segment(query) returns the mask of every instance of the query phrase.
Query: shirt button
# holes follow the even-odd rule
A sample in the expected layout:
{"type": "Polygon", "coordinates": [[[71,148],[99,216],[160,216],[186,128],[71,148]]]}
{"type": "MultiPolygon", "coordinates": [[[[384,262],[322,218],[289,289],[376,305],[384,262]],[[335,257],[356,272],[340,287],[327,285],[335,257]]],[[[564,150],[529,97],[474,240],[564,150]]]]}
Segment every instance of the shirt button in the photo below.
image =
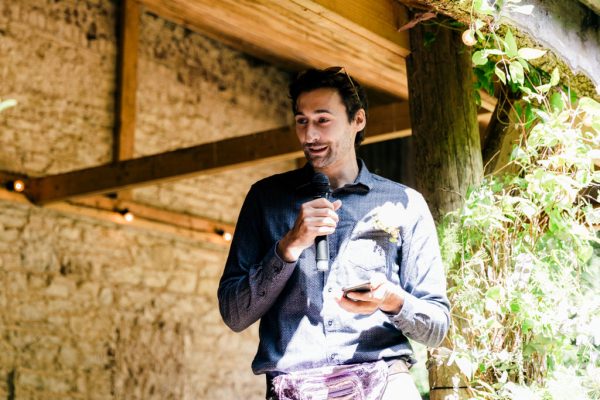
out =
{"type": "Polygon", "coordinates": [[[259,296],[265,296],[266,292],[265,290],[262,290],[259,292],[259,296]]]}
{"type": "Polygon", "coordinates": [[[333,290],[333,288],[331,287],[330,288],[329,286],[328,291],[330,294],[333,290]]]}
{"type": "Polygon", "coordinates": [[[333,321],[331,320],[329,320],[327,324],[329,324],[327,325],[331,327],[333,325],[333,321]]]}
{"type": "Polygon", "coordinates": [[[337,354],[335,353],[330,355],[330,360],[332,360],[332,361],[336,359],[337,354]]]}

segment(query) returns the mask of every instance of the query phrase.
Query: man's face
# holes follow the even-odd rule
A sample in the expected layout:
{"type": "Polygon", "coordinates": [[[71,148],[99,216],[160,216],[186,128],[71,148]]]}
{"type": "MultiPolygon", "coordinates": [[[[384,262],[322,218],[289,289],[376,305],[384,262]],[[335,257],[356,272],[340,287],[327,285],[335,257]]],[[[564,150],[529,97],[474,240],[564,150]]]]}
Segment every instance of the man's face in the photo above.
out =
{"type": "Polygon", "coordinates": [[[343,168],[347,165],[356,164],[356,157],[354,143],[356,133],[364,127],[364,112],[359,110],[353,122],[348,122],[346,109],[338,92],[331,88],[321,88],[308,92],[302,93],[297,100],[297,111],[295,117],[296,132],[306,157],[313,167],[318,170],[329,169],[335,170],[343,168]]]}

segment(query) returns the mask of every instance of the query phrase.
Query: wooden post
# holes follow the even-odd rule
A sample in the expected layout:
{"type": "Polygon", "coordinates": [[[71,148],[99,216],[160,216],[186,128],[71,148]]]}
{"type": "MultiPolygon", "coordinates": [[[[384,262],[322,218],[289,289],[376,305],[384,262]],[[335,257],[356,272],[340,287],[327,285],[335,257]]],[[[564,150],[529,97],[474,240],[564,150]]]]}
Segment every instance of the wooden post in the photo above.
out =
{"type": "MultiPolygon", "coordinates": [[[[415,177],[417,189],[424,195],[435,219],[439,221],[443,215],[460,207],[468,187],[481,181],[483,174],[481,148],[473,86],[473,76],[470,50],[464,46],[458,33],[444,27],[441,20],[430,20],[411,29],[410,34],[411,55],[407,59],[407,65],[411,121],[415,152],[415,177]]],[[[453,400],[468,398],[464,383],[453,382],[454,371],[447,370],[445,362],[438,362],[435,356],[438,352],[435,348],[429,361],[430,371],[430,400],[446,399],[450,389],[453,400]]]]}
{"type": "MultiPolygon", "coordinates": [[[[131,159],[134,155],[134,149],[136,122],[136,106],[139,38],[139,31],[141,10],[137,0],[123,0],[121,3],[118,30],[117,67],[117,82],[115,126],[113,138],[113,161],[116,162],[131,159]]],[[[117,194],[120,199],[132,199],[132,191],[123,191],[117,194]]]]}
{"type": "Polygon", "coordinates": [[[417,155],[415,165],[417,187],[427,200],[436,221],[447,212],[457,209],[462,203],[464,195],[468,187],[481,181],[483,174],[481,150],[477,118],[477,108],[474,97],[472,69],[470,51],[462,42],[459,34],[442,26],[438,20],[432,20],[418,25],[410,31],[411,54],[407,59],[411,121],[417,155]]]}

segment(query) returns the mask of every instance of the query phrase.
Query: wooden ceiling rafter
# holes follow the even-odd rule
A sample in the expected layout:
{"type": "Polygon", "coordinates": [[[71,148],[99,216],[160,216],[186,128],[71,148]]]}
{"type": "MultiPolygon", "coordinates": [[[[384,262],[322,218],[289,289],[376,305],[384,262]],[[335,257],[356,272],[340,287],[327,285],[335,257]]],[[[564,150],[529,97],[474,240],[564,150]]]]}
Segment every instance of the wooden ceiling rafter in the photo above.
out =
{"type": "MultiPolygon", "coordinates": [[[[88,217],[107,222],[176,235],[200,242],[204,242],[222,246],[228,244],[228,240],[224,239],[226,234],[233,234],[234,225],[215,221],[207,218],[159,208],[128,200],[114,199],[104,196],[90,196],[84,198],[58,202],[44,206],[44,208],[60,212],[88,217]],[[132,221],[127,221],[117,210],[127,209],[133,213],[135,217],[132,221]]],[[[0,200],[16,203],[30,203],[24,194],[0,188],[0,200]]],[[[4,182],[3,177],[13,175],[0,171],[0,182],[4,182]]]]}
{"type": "MultiPolygon", "coordinates": [[[[123,0],[119,13],[118,39],[117,50],[117,81],[115,123],[113,139],[113,161],[121,161],[132,158],[134,155],[137,103],[138,63],[141,8],[137,0],[123,0]]],[[[133,194],[129,191],[122,191],[117,194],[121,199],[131,199],[133,194]]]]}
{"type": "MultiPolygon", "coordinates": [[[[368,26],[361,26],[359,12],[370,4],[371,0],[346,0],[343,12],[340,8],[343,2],[327,1],[297,0],[284,1],[272,0],[251,1],[221,0],[140,0],[141,4],[148,10],[197,32],[206,34],[238,50],[297,69],[308,66],[319,67],[342,65],[363,84],[398,97],[406,99],[408,95],[405,60],[408,49],[398,43],[408,43],[406,33],[396,33],[399,37],[406,36],[403,40],[395,42],[370,31],[368,26]],[[340,17],[352,10],[356,10],[354,20],[340,17]]],[[[371,15],[377,19],[373,24],[386,29],[388,37],[392,36],[396,20],[395,13],[379,13],[371,15]]],[[[402,7],[393,0],[381,0],[388,3],[390,7],[402,7]]]]}
{"type": "MultiPolygon", "coordinates": [[[[366,86],[402,99],[408,99],[408,92],[405,59],[409,53],[408,32],[398,32],[398,28],[408,21],[405,6],[395,0],[382,0],[375,2],[371,0],[263,0],[259,1],[215,0],[139,0],[145,9],[169,20],[216,39],[238,50],[292,69],[311,66],[319,68],[342,64],[355,78],[366,86]]],[[[496,102],[495,98],[481,91],[482,108],[493,112],[496,102]]]]}
{"type": "MultiPolygon", "coordinates": [[[[141,13],[146,10],[219,40],[239,50],[279,64],[293,70],[309,66],[314,67],[342,65],[364,85],[403,99],[408,98],[405,58],[408,54],[408,32],[397,32],[407,19],[404,7],[395,0],[382,0],[374,3],[370,0],[291,0],[284,2],[273,0],[250,1],[246,0],[124,0],[121,4],[117,57],[117,84],[113,162],[106,165],[42,177],[27,179],[26,196],[33,203],[66,210],[87,210],[85,214],[96,213],[104,219],[114,219],[116,207],[135,210],[138,221],[172,225],[174,230],[182,229],[194,236],[207,237],[209,242],[223,243],[221,236],[215,238],[215,232],[232,232],[232,226],[207,219],[146,206],[132,201],[129,190],[135,187],[267,162],[302,157],[296,138],[287,127],[134,159],[136,117],[137,71],[140,22],[141,13]],[[116,199],[96,195],[110,192],[119,194],[116,199]]],[[[410,135],[410,122],[407,102],[375,107],[371,111],[366,144],[393,139],[410,135]]],[[[495,98],[482,94],[483,108],[490,111],[494,108],[495,98]]]]}
{"type": "Polygon", "coordinates": [[[118,161],[133,158],[135,140],[137,83],[140,17],[140,7],[137,0],[123,0],[120,12],[117,58],[117,71],[116,116],[113,147],[113,160],[118,161]]]}
{"type": "MultiPolygon", "coordinates": [[[[27,179],[25,194],[35,204],[42,205],[78,197],[112,192],[189,177],[230,170],[250,165],[297,158],[303,154],[291,127],[284,127],[180,149],[158,154],[110,163],[105,165],[36,178],[27,179]]],[[[410,135],[410,121],[408,104],[404,102],[375,107],[370,112],[373,123],[369,124],[368,133],[365,144],[394,139],[410,135]]]]}

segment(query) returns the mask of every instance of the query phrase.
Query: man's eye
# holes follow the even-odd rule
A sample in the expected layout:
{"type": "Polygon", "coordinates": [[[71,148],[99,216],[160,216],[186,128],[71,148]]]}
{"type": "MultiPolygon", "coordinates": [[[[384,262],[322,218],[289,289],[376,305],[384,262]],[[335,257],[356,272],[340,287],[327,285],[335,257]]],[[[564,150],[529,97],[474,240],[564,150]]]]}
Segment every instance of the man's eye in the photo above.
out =
{"type": "Polygon", "coordinates": [[[300,118],[296,119],[296,124],[299,125],[305,125],[307,123],[307,119],[305,118],[300,118]]]}
{"type": "Polygon", "coordinates": [[[322,123],[326,123],[330,121],[328,118],[320,117],[322,118],[319,118],[318,122],[322,124],[322,123]]]}

